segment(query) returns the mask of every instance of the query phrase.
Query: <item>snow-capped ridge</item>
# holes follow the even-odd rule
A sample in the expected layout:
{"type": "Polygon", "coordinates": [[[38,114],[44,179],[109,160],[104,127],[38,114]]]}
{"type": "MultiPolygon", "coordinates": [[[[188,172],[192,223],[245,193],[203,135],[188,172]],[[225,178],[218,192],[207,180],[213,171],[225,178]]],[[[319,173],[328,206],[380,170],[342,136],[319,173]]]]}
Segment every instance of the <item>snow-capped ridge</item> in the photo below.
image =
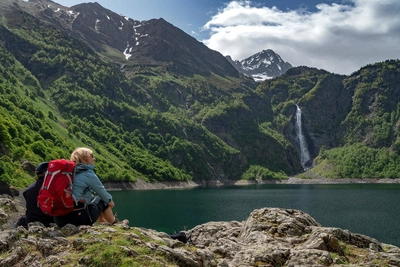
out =
{"type": "Polygon", "coordinates": [[[226,57],[231,64],[240,72],[247,76],[252,77],[256,82],[261,82],[267,79],[271,79],[280,76],[285,73],[288,69],[292,67],[290,63],[283,61],[281,57],[272,50],[271,49],[267,49],[253,55],[247,58],[240,61],[238,60],[234,60],[229,56],[226,57]]]}
{"type": "MultiPolygon", "coordinates": [[[[162,18],[139,21],[130,18],[103,7],[97,2],[82,3],[67,8],[50,0],[32,0],[26,1],[19,0],[18,7],[38,18],[64,30],[71,36],[85,43],[95,51],[102,54],[116,65],[124,66],[127,60],[132,61],[137,65],[146,64],[165,67],[178,74],[192,77],[196,74],[208,76],[212,74],[224,76],[239,77],[238,71],[218,52],[210,49],[194,38],[162,18]]],[[[14,7],[11,0],[6,0],[7,6],[14,7]]]]}

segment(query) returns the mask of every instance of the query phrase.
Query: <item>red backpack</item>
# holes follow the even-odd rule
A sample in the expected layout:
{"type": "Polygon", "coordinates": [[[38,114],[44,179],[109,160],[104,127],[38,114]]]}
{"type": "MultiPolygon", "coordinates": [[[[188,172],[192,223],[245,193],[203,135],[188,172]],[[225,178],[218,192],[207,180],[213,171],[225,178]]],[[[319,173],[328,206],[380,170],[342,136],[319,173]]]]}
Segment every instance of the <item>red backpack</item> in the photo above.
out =
{"type": "Polygon", "coordinates": [[[75,201],[72,193],[73,181],[75,174],[75,167],[76,163],[72,161],[63,159],[57,159],[49,162],[47,171],[45,175],[44,180],[37,199],[38,205],[43,212],[44,213],[51,216],[62,216],[71,212],[74,208],[75,201]]]}

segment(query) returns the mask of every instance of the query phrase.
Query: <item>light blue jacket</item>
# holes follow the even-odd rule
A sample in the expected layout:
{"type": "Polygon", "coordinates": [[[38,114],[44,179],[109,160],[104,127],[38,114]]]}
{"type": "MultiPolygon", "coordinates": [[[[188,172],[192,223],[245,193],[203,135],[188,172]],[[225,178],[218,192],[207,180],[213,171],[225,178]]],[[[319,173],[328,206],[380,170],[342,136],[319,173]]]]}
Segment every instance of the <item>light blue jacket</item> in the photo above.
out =
{"type": "Polygon", "coordinates": [[[98,177],[93,171],[95,166],[91,164],[80,164],[82,163],[76,165],[76,174],[73,183],[73,195],[77,201],[84,200],[87,204],[90,203],[94,193],[96,193],[105,203],[109,203],[112,199],[112,197],[107,191],[98,177]]]}

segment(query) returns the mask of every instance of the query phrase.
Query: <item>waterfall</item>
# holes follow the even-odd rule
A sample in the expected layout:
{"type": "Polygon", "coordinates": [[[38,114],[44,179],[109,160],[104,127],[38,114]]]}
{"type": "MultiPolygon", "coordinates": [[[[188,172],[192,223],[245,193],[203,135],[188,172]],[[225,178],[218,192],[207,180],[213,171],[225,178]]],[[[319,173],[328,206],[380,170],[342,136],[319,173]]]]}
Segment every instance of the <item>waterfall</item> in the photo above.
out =
{"type": "Polygon", "coordinates": [[[306,141],[302,131],[302,127],[301,118],[302,115],[300,107],[296,104],[297,109],[296,112],[296,132],[299,139],[300,149],[300,158],[301,164],[304,170],[306,169],[306,164],[310,159],[310,157],[306,141]]]}
{"type": "Polygon", "coordinates": [[[180,95],[181,100],[185,105],[186,109],[189,110],[188,101],[187,103],[186,99],[184,99],[183,95],[181,91],[182,90],[177,89],[180,95]]]}

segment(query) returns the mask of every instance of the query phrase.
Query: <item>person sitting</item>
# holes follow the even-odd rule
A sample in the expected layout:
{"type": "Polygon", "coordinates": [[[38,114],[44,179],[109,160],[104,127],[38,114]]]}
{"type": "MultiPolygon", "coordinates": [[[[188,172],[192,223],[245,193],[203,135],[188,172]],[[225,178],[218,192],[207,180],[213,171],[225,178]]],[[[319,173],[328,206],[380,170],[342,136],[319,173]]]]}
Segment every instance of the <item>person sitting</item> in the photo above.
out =
{"type": "Polygon", "coordinates": [[[43,223],[46,227],[50,227],[50,223],[54,223],[53,217],[45,214],[42,211],[38,206],[37,199],[39,192],[44,180],[44,177],[48,167],[48,162],[41,162],[34,171],[37,177],[37,180],[26,188],[23,192],[23,196],[25,200],[26,204],[26,210],[24,215],[20,217],[14,226],[18,226],[21,225],[28,229],[28,223],[35,222],[39,222],[43,223]]]}
{"type": "Polygon", "coordinates": [[[111,196],[104,187],[102,183],[94,171],[95,158],[92,151],[88,148],[76,148],[71,155],[70,160],[76,162],[76,172],[73,184],[73,190],[72,194],[77,202],[77,204],[73,211],[67,215],[54,217],[57,225],[61,227],[69,223],[77,226],[80,225],[93,225],[95,222],[112,224],[117,222],[117,220],[113,213],[112,209],[115,205],[111,196]]]}

